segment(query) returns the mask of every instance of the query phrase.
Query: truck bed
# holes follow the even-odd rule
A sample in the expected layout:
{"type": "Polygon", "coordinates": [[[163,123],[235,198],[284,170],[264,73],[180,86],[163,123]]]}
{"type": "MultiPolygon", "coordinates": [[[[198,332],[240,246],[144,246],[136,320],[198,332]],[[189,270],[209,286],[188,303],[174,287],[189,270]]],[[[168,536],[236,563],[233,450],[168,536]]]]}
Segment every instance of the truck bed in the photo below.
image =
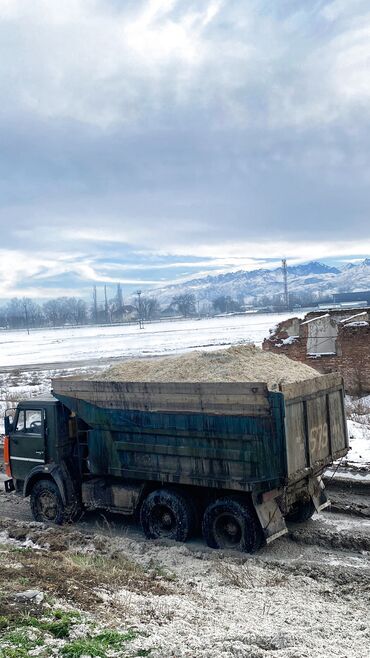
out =
{"type": "Polygon", "coordinates": [[[67,378],[53,380],[53,395],[87,423],[90,428],[88,441],[90,470],[93,475],[108,475],[134,479],[179,483],[240,491],[261,490],[282,486],[315,472],[347,452],[348,444],[343,402],[343,381],[338,375],[326,375],[302,382],[281,387],[281,392],[270,392],[265,383],[162,383],[93,381],[67,378]]]}

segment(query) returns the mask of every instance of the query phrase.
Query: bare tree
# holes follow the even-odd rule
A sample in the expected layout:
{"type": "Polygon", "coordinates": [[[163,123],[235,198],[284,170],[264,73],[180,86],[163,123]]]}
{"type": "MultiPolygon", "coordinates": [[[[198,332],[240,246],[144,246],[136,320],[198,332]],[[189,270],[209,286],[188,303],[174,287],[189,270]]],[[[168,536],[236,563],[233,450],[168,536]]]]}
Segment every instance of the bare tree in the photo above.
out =
{"type": "Polygon", "coordinates": [[[85,301],[79,298],[73,297],[61,297],[49,300],[41,306],[30,298],[24,297],[22,299],[14,298],[7,303],[4,307],[0,309],[0,324],[10,328],[26,328],[28,332],[31,328],[44,326],[45,324],[53,326],[62,326],[67,323],[74,324],[82,324],[87,322],[87,306],[85,301]]]}
{"type": "Polygon", "coordinates": [[[180,314],[186,317],[196,314],[196,307],[195,298],[194,294],[190,293],[185,293],[173,297],[171,304],[173,306],[177,309],[180,314]]]}
{"type": "Polygon", "coordinates": [[[19,298],[12,298],[7,304],[5,308],[6,312],[7,323],[10,328],[20,328],[24,326],[24,310],[22,302],[19,298]]]}
{"type": "Polygon", "coordinates": [[[75,297],[65,298],[66,312],[67,319],[71,322],[75,324],[82,324],[87,322],[87,306],[84,300],[75,297]]]}
{"type": "Polygon", "coordinates": [[[98,305],[97,292],[97,288],[95,284],[93,287],[93,297],[91,313],[94,324],[98,324],[98,305]]]}
{"type": "Polygon", "coordinates": [[[28,298],[27,307],[28,314],[30,321],[32,327],[39,327],[45,325],[45,319],[42,308],[39,304],[28,298]]]}
{"type": "Polygon", "coordinates": [[[60,299],[53,299],[48,301],[43,304],[43,308],[46,319],[55,327],[59,325],[59,324],[63,324],[64,317],[65,316],[61,317],[61,306],[60,299]]]}
{"type": "Polygon", "coordinates": [[[107,287],[108,286],[104,285],[104,304],[105,322],[107,323],[111,322],[110,310],[108,302],[107,291],[107,287]]]}
{"type": "Polygon", "coordinates": [[[213,306],[216,312],[223,313],[227,313],[238,312],[241,308],[239,303],[230,296],[221,295],[216,298],[213,302],[213,306]]]}
{"type": "Polygon", "coordinates": [[[118,283],[117,288],[115,303],[115,309],[119,320],[122,320],[123,318],[124,305],[123,298],[122,288],[120,283],[118,283]]]}
{"type": "MultiPolygon", "coordinates": [[[[141,297],[140,303],[141,309],[141,313],[142,319],[146,320],[146,321],[154,319],[160,316],[160,306],[158,300],[155,298],[141,297]]],[[[138,312],[139,314],[139,307],[138,312]]]]}
{"type": "Polygon", "coordinates": [[[15,298],[11,299],[2,310],[3,310],[3,314],[5,323],[9,328],[25,328],[29,331],[29,327],[41,326],[44,322],[43,314],[40,306],[29,298],[24,297],[23,299],[15,298]]]}
{"type": "Polygon", "coordinates": [[[8,321],[7,317],[6,308],[4,307],[0,307],[0,327],[5,329],[8,328],[8,321]]]}
{"type": "Polygon", "coordinates": [[[50,323],[54,326],[62,326],[68,323],[72,324],[76,322],[75,317],[75,310],[78,305],[76,298],[62,297],[50,300],[43,305],[44,314],[50,323]]]}
{"type": "Polygon", "coordinates": [[[22,300],[23,307],[24,311],[25,323],[27,331],[28,336],[29,334],[29,328],[30,330],[29,323],[29,314],[28,309],[29,301],[25,296],[22,300]]]}

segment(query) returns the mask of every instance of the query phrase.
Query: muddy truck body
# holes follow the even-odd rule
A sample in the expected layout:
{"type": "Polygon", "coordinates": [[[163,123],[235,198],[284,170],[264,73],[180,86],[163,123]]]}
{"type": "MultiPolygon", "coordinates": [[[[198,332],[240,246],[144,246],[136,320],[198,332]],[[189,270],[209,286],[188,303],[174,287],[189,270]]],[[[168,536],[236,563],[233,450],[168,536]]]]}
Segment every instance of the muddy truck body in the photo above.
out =
{"type": "Polygon", "coordinates": [[[36,520],[60,523],[77,517],[83,509],[97,509],[137,516],[148,538],[168,537],[183,542],[200,527],[208,545],[217,548],[235,548],[251,552],[287,532],[286,520],[302,522],[329,504],[321,477],[324,468],[347,453],[348,447],[342,378],[335,373],[287,385],[280,385],[280,391],[270,391],[265,383],[150,383],[97,381],[66,378],[53,380],[50,399],[19,402],[16,410],[6,413],[5,426],[4,463],[9,478],[6,487],[30,498],[32,512],[36,520]]]}

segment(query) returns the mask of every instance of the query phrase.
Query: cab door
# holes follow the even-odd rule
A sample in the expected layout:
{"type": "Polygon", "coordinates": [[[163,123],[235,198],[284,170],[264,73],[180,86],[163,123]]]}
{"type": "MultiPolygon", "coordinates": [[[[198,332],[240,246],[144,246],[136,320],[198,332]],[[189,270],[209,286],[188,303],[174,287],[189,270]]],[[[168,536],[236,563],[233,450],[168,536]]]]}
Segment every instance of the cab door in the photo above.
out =
{"type": "Polygon", "coordinates": [[[37,465],[44,464],[46,459],[45,448],[45,413],[44,409],[31,409],[23,408],[18,411],[14,421],[13,430],[10,435],[9,447],[11,472],[13,478],[19,480],[25,480],[29,472],[37,465]]]}

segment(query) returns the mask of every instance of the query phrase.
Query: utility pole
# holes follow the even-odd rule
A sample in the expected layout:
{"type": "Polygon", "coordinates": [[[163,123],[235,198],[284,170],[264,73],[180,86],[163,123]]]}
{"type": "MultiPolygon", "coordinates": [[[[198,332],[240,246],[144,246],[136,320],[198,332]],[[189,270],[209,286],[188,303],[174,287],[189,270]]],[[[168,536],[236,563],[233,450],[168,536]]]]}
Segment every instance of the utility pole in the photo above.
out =
{"type": "Polygon", "coordinates": [[[282,261],[283,280],[284,286],[284,305],[286,309],[289,309],[289,294],[288,289],[287,268],[287,262],[286,258],[283,258],[282,261]]]}
{"type": "Polygon", "coordinates": [[[142,310],[141,297],[142,291],[140,290],[139,289],[136,293],[138,297],[138,307],[139,323],[139,327],[140,329],[144,329],[144,321],[142,315],[142,310]]]}

